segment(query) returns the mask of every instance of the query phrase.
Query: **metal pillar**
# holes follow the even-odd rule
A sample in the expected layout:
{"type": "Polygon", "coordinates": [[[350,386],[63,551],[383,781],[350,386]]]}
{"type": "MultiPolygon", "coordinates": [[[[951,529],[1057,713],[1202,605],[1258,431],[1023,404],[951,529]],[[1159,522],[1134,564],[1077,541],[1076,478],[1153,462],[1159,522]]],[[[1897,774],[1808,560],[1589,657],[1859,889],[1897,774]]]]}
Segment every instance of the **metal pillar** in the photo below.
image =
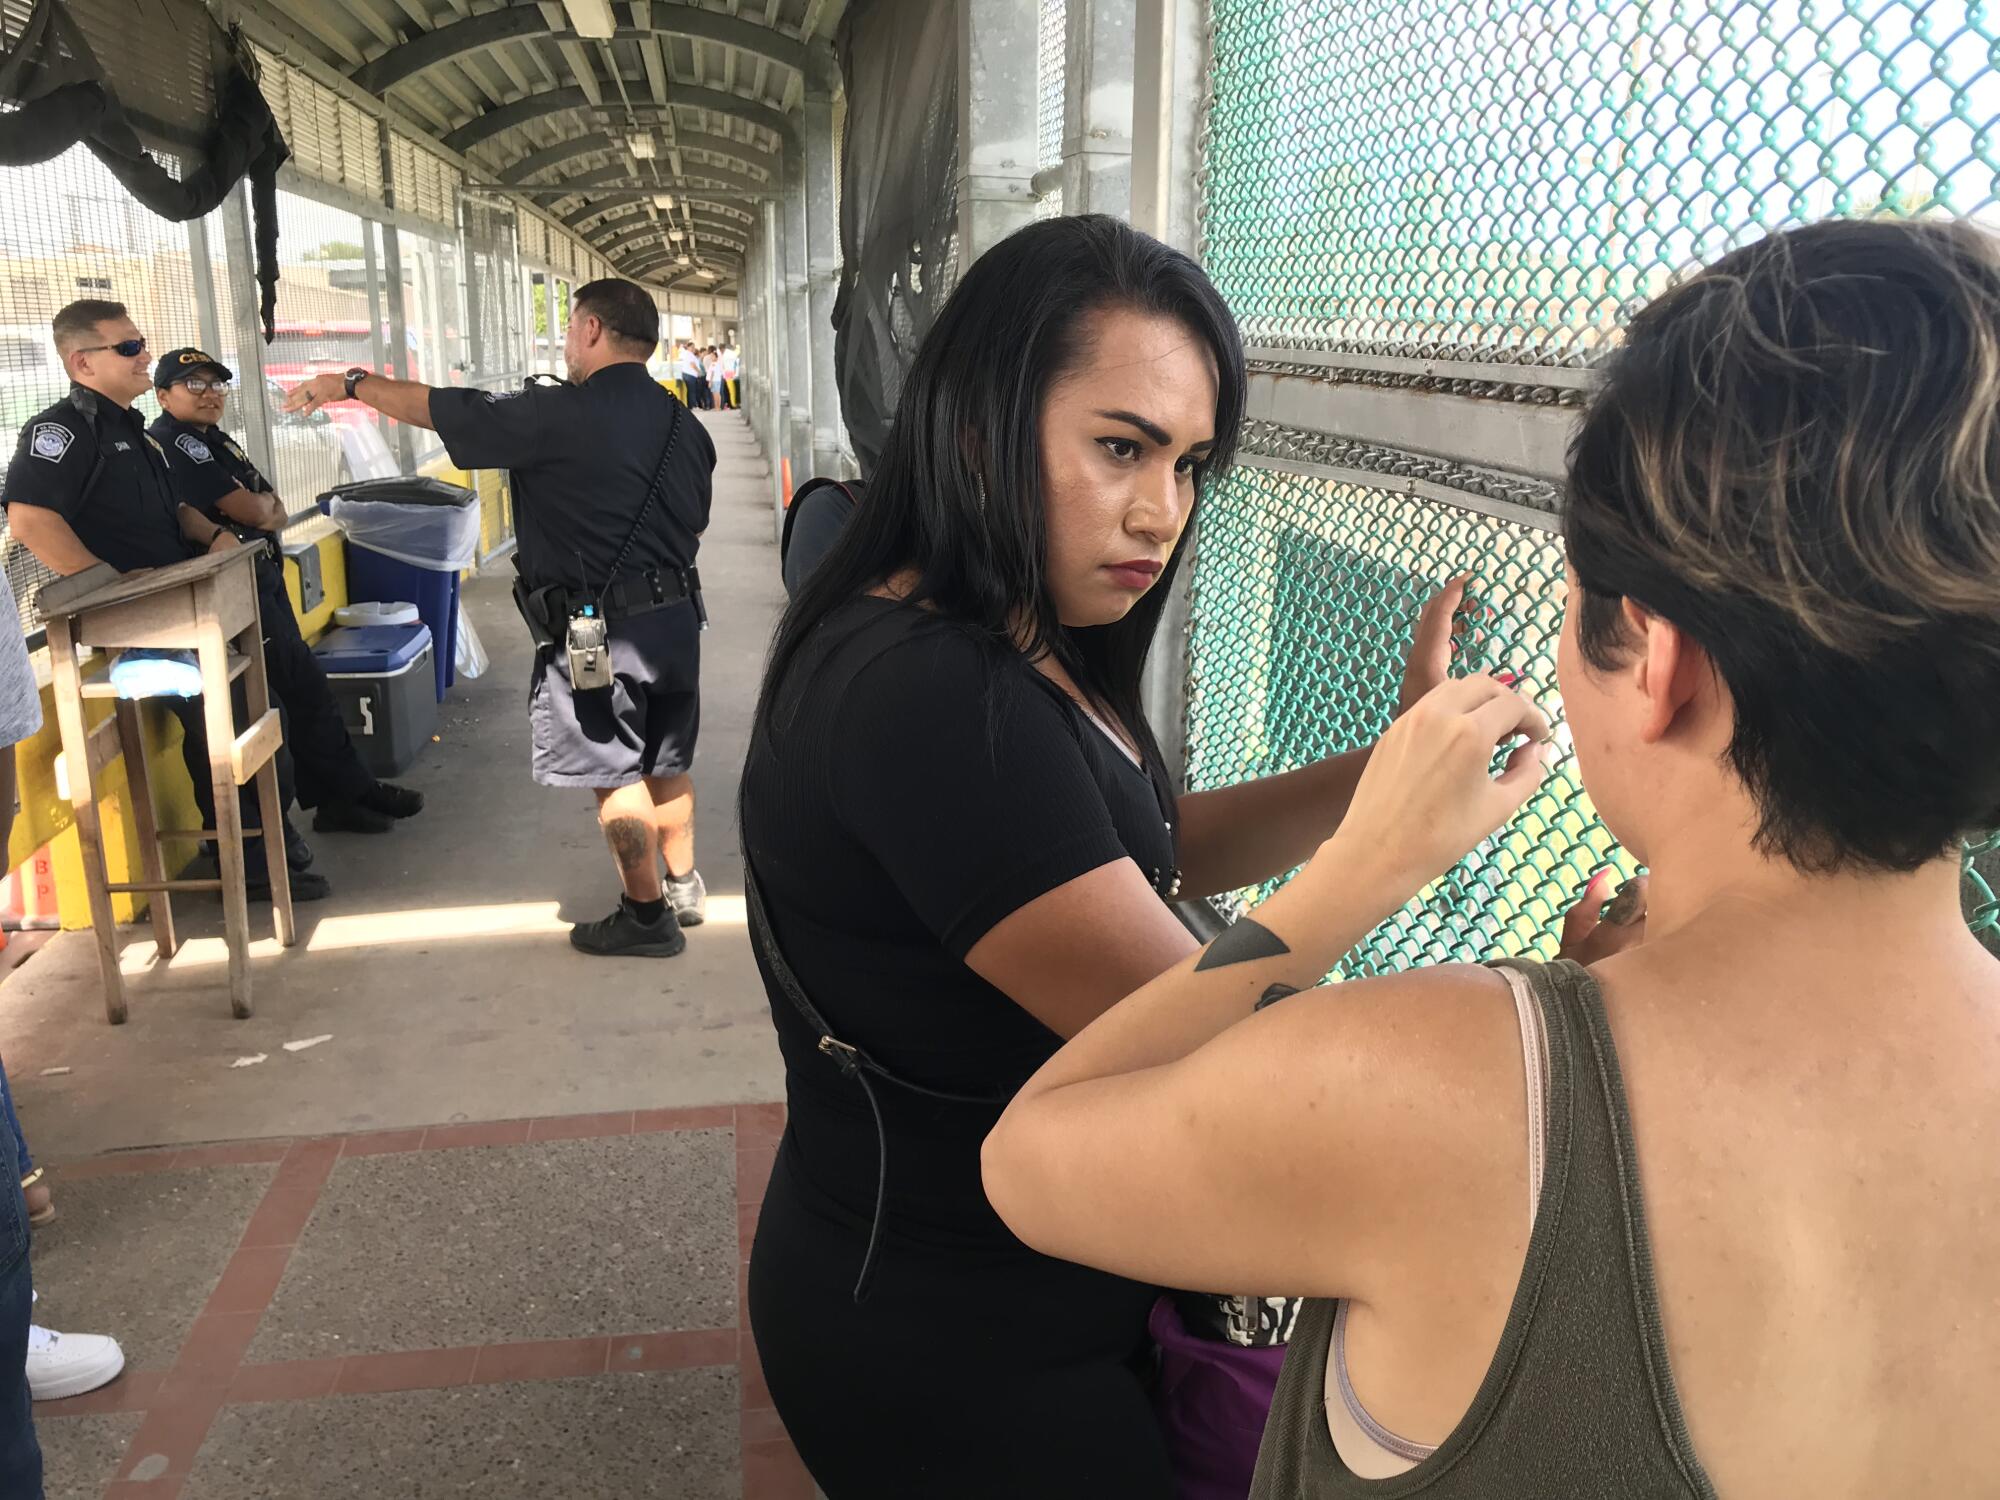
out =
{"type": "Polygon", "coordinates": [[[766,453],[770,462],[775,534],[781,534],[786,499],[779,457],[789,422],[783,368],[786,363],[781,302],[783,292],[780,262],[782,251],[782,229],[777,203],[767,198],[762,205],[762,245],[758,260],[762,277],[759,340],[764,368],[760,372],[767,404],[766,453]]]}
{"type": "Polygon", "coordinates": [[[258,300],[260,294],[248,207],[247,184],[239,183],[223,202],[231,322],[236,344],[238,387],[251,395],[236,404],[243,430],[240,436],[254,464],[267,475],[276,473],[271,404],[266,395],[263,353],[264,347],[258,300]]]}
{"type": "Polygon", "coordinates": [[[1197,177],[1200,103],[1207,91],[1208,51],[1203,0],[1136,0],[1134,50],[1131,168],[1131,221],[1135,227],[1193,255],[1199,248],[1197,177]]]}
{"type": "Polygon", "coordinates": [[[785,326],[788,349],[787,368],[790,394],[789,431],[784,450],[791,463],[794,487],[811,477],[812,453],[812,414],[814,396],[811,347],[811,321],[808,300],[807,218],[804,163],[796,152],[787,152],[784,182],[785,326]]]}
{"type": "Polygon", "coordinates": [[[958,181],[953,185],[957,210],[959,274],[993,243],[1033,221],[1035,198],[1033,184],[1037,155],[1037,69],[1039,0],[959,0],[958,181]]]}
{"type": "Polygon", "coordinates": [[[814,475],[840,476],[845,437],[839,402],[834,351],[833,313],[842,263],[836,205],[835,159],[831,92],[808,90],[803,105],[803,131],[805,147],[809,314],[809,349],[812,362],[812,455],[814,475]]]}
{"type": "MultiPolygon", "coordinates": [[[[400,245],[400,229],[385,221],[381,225],[384,273],[388,289],[388,368],[394,379],[409,379],[407,308],[400,245]]],[[[384,205],[396,207],[396,187],[389,131],[377,122],[384,205]]],[[[410,473],[415,471],[414,439],[408,424],[396,422],[389,425],[400,471],[410,473]]],[[[432,379],[440,379],[440,372],[432,372],[432,379]]]]}
{"type": "Polygon", "coordinates": [[[223,347],[220,321],[214,291],[213,265],[205,218],[198,217],[185,221],[190,258],[191,278],[196,306],[198,333],[204,348],[212,352],[220,351],[223,347]]]}
{"type": "Polygon", "coordinates": [[[1130,216],[1134,51],[1134,0],[1067,0],[1064,89],[1064,116],[1061,179],[1065,214],[1104,213],[1123,218],[1130,216]]]}
{"type": "MultiPolygon", "coordinates": [[[[1200,106],[1206,90],[1207,50],[1204,0],[1137,0],[1133,48],[1130,216],[1134,226],[1192,255],[1199,251],[1199,204],[1196,184],[1200,106]]],[[[1171,778],[1184,786],[1192,577],[1199,535],[1190,538],[1145,666],[1142,693],[1146,714],[1159,742],[1171,778]]]]}
{"type": "MultiPolygon", "coordinates": [[[[379,371],[387,368],[383,321],[383,300],[376,245],[377,233],[391,232],[374,221],[365,219],[362,223],[362,238],[369,304],[371,360],[374,368],[379,371]]],[[[389,435],[389,418],[377,412],[376,425],[386,442],[389,435]]]]}

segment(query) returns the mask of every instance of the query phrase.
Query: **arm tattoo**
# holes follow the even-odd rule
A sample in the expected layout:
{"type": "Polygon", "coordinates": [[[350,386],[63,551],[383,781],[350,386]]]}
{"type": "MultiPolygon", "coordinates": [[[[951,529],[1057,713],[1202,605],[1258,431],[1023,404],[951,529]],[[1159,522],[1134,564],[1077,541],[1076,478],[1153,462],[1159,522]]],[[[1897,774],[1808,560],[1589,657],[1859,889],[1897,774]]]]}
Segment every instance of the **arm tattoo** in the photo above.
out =
{"type": "Polygon", "coordinates": [[[1300,992],[1297,987],[1281,983],[1277,983],[1268,987],[1253,1007],[1253,1011],[1261,1011],[1280,1000],[1300,992]]]}
{"type": "Polygon", "coordinates": [[[1292,950],[1274,934],[1252,919],[1244,917],[1230,926],[1208,946],[1195,967],[1195,973],[1287,954],[1292,950]]]}

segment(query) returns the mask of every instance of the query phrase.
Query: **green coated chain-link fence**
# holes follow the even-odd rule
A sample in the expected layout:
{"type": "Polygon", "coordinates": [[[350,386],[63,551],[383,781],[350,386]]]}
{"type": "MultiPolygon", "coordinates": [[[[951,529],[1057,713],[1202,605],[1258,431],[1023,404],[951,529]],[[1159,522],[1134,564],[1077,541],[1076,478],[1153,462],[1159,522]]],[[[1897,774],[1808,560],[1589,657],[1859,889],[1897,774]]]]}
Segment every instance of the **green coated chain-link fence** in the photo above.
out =
{"type": "MultiPolygon", "coordinates": [[[[1552,469],[1511,474],[1415,409],[1445,394],[1568,406],[1586,395],[1591,360],[1616,341],[1624,315],[1682,270],[1772,228],[1836,214],[1946,211],[2000,219],[2000,15],[1968,0],[1459,0],[1358,0],[1335,6],[1215,0],[1203,181],[1204,262],[1242,321],[1255,381],[1284,388],[1285,423],[1254,422],[1240,469],[1208,497],[1193,573],[1186,733],[1189,783],[1204,787],[1294,767],[1370,740],[1388,720],[1403,652],[1422,599],[1459,572],[1474,573],[1484,613],[1473,628],[1470,665],[1517,671],[1551,705],[1562,577],[1552,469]],[[1357,441],[1341,419],[1354,382],[1401,388],[1402,430],[1451,460],[1357,441]]],[[[1360,975],[1420,961],[1554,950],[1554,920],[1596,867],[1630,864],[1595,819],[1568,758],[1523,816],[1347,957],[1341,972],[1360,975]]],[[[1967,918],[2000,950],[2000,844],[1989,841],[1967,856],[1967,918]]]]}

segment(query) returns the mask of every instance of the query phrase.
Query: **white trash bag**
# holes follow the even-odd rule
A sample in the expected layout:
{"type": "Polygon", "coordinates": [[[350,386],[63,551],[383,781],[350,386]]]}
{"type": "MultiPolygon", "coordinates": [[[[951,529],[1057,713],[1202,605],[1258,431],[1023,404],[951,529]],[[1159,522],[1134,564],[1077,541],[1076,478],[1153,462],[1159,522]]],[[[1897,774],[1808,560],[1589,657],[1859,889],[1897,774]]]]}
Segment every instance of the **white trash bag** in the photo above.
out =
{"type": "Polygon", "coordinates": [[[353,543],[427,571],[459,572],[473,564],[479,546],[481,513],[477,504],[457,505],[411,504],[383,500],[351,499],[335,493],[328,502],[328,514],[353,543]]]}
{"type": "Polygon", "coordinates": [[[458,607],[456,632],[455,665],[457,675],[469,679],[478,678],[487,670],[489,659],[481,641],[465,610],[462,599],[458,607]]]}

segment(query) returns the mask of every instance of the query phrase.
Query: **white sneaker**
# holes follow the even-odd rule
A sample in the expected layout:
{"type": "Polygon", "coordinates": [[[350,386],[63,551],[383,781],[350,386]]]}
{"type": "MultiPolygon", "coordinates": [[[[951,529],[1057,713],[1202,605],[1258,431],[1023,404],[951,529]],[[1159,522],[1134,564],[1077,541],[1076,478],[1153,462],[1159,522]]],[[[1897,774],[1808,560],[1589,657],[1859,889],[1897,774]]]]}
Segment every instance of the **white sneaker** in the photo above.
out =
{"type": "Polygon", "coordinates": [[[706,894],[705,883],[698,871],[691,871],[688,876],[679,878],[668,875],[664,880],[663,894],[680,927],[687,928],[702,925],[705,920],[706,894]]]}
{"type": "Polygon", "coordinates": [[[104,1386],[119,1375],[125,1364],[124,1354],[114,1337],[89,1334],[63,1334],[31,1324],[26,1361],[26,1375],[34,1402],[49,1401],[77,1396],[104,1386]]]}

